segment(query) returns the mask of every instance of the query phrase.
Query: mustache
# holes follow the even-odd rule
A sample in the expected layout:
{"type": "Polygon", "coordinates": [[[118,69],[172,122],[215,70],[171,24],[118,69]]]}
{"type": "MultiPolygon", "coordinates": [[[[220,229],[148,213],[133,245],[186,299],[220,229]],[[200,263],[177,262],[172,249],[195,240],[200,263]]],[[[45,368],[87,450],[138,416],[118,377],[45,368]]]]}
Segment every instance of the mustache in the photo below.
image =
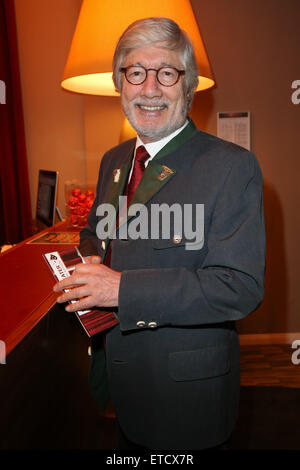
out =
{"type": "Polygon", "coordinates": [[[169,103],[167,101],[163,101],[155,99],[151,100],[147,100],[139,98],[137,98],[131,101],[132,106],[133,105],[138,106],[148,106],[169,107],[169,103]]]}

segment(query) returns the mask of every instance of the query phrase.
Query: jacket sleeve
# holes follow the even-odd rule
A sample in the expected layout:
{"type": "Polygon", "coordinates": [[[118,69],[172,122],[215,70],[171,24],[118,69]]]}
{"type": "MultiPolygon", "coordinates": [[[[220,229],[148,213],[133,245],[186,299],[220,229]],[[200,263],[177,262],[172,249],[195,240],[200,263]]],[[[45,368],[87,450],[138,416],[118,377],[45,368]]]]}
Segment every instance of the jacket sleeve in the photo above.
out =
{"type": "Polygon", "coordinates": [[[162,269],[143,269],[123,271],[121,279],[119,298],[119,315],[120,327],[123,331],[137,329],[137,321],[145,322],[145,328],[150,322],[154,322],[159,326],[186,326],[211,324],[241,319],[256,309],[264,297],[265,249],[265,233],[263,203],[263,185],[261,171],[254,155],[248,151],[232,166],[218,195],[218,199],[211,217],[211,223],[207,238],[207,254],[202,265],[193,270],[185,267],[178,267],[162,269]]]}

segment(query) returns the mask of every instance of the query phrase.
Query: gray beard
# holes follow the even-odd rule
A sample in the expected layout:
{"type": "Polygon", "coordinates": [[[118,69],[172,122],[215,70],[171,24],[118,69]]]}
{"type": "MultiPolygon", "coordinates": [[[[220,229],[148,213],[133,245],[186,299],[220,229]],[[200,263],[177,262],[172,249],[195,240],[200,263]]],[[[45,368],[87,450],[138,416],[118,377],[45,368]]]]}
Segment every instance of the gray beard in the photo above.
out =
{"type": "Polygon", "coordinates": [[[133,113],[125,106],[123,106],[123,110],[128,120],[131,125],[135,130],[141,139],[146,138],[153,142],[157,141],[169,135],[176,130],[182,126],[185,122],[187,117],[188,111],[187,103],[184,103],[179,117],[175,122],[171,121],[164,126],[158,129],[151,129],[143,128],[137,125],[133,117],[133,113]]]}

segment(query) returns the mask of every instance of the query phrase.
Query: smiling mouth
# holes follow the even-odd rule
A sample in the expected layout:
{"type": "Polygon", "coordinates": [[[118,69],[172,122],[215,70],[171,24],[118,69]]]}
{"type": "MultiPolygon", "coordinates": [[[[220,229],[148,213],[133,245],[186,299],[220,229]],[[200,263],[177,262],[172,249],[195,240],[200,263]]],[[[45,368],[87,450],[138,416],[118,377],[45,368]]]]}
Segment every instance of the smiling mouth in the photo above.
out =
{"type": "Polygon", "coordinates": [[[158,111],[162,110],[166,108],[166,105],[158,106],[152,106],[142,105],[138,104],[137,107],[142,110],[148,111],[152,112],[150,111],[158,111]]]}

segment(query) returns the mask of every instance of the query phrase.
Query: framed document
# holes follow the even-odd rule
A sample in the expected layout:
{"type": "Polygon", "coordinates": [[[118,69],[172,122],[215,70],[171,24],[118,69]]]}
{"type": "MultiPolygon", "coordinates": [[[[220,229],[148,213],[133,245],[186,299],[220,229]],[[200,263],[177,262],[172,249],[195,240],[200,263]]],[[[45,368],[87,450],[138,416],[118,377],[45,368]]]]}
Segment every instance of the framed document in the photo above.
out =
{"type": "Polygon", "coordinates": [[[217,112],[217,136],[223,139],[234,143],[249,150],[251,149],[250,126],[250,112],[246,111],[242,112],[217,112]]]}

